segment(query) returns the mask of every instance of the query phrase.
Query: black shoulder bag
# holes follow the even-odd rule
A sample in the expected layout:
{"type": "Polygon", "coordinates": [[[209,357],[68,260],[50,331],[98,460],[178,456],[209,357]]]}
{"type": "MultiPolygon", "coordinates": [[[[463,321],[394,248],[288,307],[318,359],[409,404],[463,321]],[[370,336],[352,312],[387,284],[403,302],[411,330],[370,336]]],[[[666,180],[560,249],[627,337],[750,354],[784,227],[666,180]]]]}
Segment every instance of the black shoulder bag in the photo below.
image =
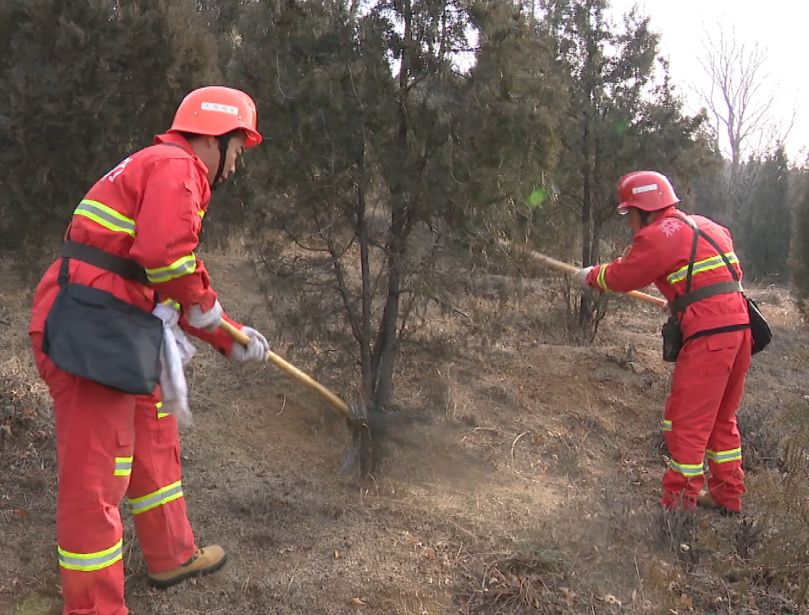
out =
{"type": "Polygon", "coordinates": [[[46,319],[42,350],[61,369],[70,373],[131,394],[151,394],[160,376],[160,353],[163,340],[162,321],[150,313],[117,298],[109,292],[83,285],[70,283],[68,277],[69,259],[75,258],[142,283],[146,280],[144,270],[133,261],[120,258],[90,246],[69,241],[65,245],[58,281],[61,289],[46,319]]]}
{"type": "MultiPolygon", "coordinates": [[[[684,341],[681,333],[678,315],[690,304],[714,295],[732,292],[744,292],[736,272],[720,247],[711,237],[699,229],[691,218],[679,218],[688,224],[695,232],[687,272],[685,293],[671,303],[672,315],[663,326],[663,357],[665,361],[676,361],[684,341]],[[716,250],[731,274],[734,282],[725,282],[708,285],[693,292],[690,291],[692,274],[698,238],[700,235],[716,250]]],[[[768,345],[772,336],[771,330],[765,318],[753,300],[744,295],[748,306],[749,324],[734,325],[701,331],[693,335],[689,339],[696,337],[741,329],[750,327],[753,341],[752,354],[758,353],[768,345]]]]}

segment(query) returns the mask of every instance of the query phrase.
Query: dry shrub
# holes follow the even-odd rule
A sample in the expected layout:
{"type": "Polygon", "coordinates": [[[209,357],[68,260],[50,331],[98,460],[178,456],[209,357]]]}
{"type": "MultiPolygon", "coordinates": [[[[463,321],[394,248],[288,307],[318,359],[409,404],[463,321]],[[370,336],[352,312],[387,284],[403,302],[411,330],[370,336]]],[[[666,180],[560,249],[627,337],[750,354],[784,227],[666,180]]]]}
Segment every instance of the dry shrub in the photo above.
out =
{"type": "Polygon", "coordinates": [[[756,472],[777,467],[779,463],[779,450],[781,438],[778,427],[773,420],[773,409],[759,404],[745,404],[738,414],[738,422],[741,435],[744,455],[744,467],[746,472],[756,472]]]}
{"type": "Polygon", "coordinates": [[[493,615],[511,615],[525,613],[577,613],[578,598],[565,584],[569,565],[558,552],[537,550],[528,552],[502,553],[487,559],[478,558],[465,567],[461,575],[464,579],[464,585],[456,599],[460,612],[466,615],[480,614],[493,615]]]}
{"type": "Polygon", "coordinates": [[[758,548],[750,549],[750,572],[771,591],[776,590],[792,598],[798,608],[805,608],[809,598],[809,416],[809,404],[805,399],[789,410],[784,420],[790,428],[783,444],[782,463],[781,471],[771,471],[751,481],[750,490],[757,503],[759,522],[755,532],[760,539],[758,548]]]}
{"type": "Polygon", "coordinates": [[[44,479],[49,473],[52,477],[55,463],[55,454],[53,442],[53,425],[45,388],[33,373],[33,366],[15,354],[0,364],[0,495],[28,495],[42,489],[44,479]]]}

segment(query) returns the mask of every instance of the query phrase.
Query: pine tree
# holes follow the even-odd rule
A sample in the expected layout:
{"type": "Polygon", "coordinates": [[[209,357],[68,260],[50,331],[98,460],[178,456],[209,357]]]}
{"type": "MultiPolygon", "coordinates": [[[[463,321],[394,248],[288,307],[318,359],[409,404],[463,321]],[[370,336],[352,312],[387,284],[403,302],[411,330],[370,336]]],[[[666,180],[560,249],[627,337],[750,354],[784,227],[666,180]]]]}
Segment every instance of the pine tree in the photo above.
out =
{"type": "Polygon", "coordinates": [[[740,228],[738,244],[743,266],[747,274],[756,278],[768,276],[786,277],[792,221],[792,216],[789,204],[789,162],[783,147],[781,145],[764,160],[751,195],[741,213],[740,228]]]}
{"type": "Polygon", "coordinates": [[[796,175],[796,181],[800,183],[799,197],[794,215],[795,221],[791,238],[790,259],[791,278],[797,297],[802,300],[809,298],[809,173],[806,168],[801,173],[796,175]]]}
{"type": "MultiPolygon", "coordinates": [[[[599,261],[604,227],[615,214],[615,187],[622,174],[641,169],[657,170],[671,176],[676,184],[685,183],[707,157],[709,145],[701,130],[704,116],[689,118],[683,114],[681,101],[674,94],[663,63],[663,82],[650,97],[647,92],[656,73],[656,60],[659,35],[652,31],[649,19],[633,11],[624,18],[623,27],[616,27],[607,17],[608,0],[547,0],[544,4],[547,15],[543,26],[547,35],[554,42],[557,59],[567,79],[568,113],[560,129],[563,148],[556,177],[562,202],[574,211],[581,230],[581,263],[586,266],[599,261]]],[[[579,326],[589,329],[597,310],[587,297],[582,297],[579,313],[579,326]]]]}
{"type": "Polygon", "coordinates": [[[117,1],[105,0],[8,0],[0,6],[0,165],[9,171],[2,182],[5,197],[0,205],[0,244],[9,249],[26,242],[41,246],[54,244],[80,198],[95,179],[118,162],[131,148],[148,145],[153,134],[163,131],[170,122],[174,108],[186,92],[218,75],[212,38],[198,21],[192,6],[180,0],[117,1]]]}

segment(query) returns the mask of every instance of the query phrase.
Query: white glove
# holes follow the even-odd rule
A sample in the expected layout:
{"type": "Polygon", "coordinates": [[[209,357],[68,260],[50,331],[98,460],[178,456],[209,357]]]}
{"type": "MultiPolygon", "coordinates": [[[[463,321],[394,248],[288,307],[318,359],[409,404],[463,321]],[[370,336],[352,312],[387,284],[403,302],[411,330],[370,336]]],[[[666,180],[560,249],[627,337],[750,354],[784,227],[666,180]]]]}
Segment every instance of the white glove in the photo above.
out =
{"type": "Polygon", "coordinates": [[[231,352],[230,358],[236,362],[265,361],[270,348],[269,344],[264,336],[253,328],[246,326],[242,328],[242,332],[249,337],[249,345],[245,347],[238,343],[234,343],[231,352]]]}
{"type": "Polygon", "coordinates": [[[189,310],[187,316],[188,324],[194,328],[203,329],[210,331],[214,331],[220,324],[223,313],[221,306],[217,300],[210,310],[204,312],[199,305],[192,305],[189,310]]]}
{"type": "Polygon", "coordinates": [[[578,270],[573,276],[573,280],[584,288],[589,289],[591,288],[587,282],[587,278],[590,272],[593,268],[593,266],[589,266],[578,270]]]}

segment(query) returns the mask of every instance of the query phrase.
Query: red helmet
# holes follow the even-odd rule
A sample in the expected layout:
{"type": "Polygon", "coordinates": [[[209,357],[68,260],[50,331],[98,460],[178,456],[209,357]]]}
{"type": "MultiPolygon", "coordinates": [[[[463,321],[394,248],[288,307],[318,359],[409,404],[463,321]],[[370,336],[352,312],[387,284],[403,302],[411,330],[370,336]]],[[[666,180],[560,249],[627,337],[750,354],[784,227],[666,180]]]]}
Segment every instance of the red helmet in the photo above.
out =
{"type": "Polygon", "coordinates": [[[249,95],[237,89],[221,86],[207,86],[192,91],[180,103],[171,126],[168,132],[183,132],[202,135],[220,136],[238,129],[243,130],[246,136],[245,143],[246,148],[254,147],[261,143],[262,137],[256,129],[257,120],[255,103],[249,95]]]}
{"type": "Polygon", "coordinates": [[[628,208],[635,208],[648,212],[661,210],[679,203],[680,201],[667,177],[657,172],[651,171],[637,171],[623,176],[620,180],[617,189],[619,200],[618,212],[625,213],[628,208]]]}

